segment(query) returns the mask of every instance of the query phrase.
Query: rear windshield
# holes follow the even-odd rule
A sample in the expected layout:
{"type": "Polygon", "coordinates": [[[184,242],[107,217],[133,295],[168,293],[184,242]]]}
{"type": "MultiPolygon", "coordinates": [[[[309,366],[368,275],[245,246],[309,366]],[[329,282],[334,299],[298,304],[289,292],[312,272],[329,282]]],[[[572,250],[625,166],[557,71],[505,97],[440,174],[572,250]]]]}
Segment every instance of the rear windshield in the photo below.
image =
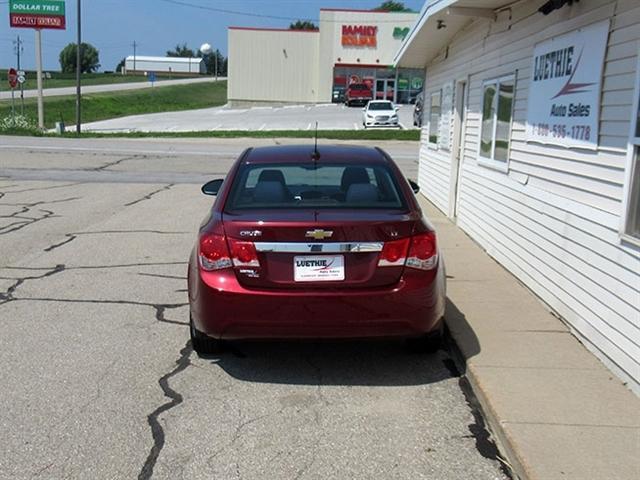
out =
{"type": "Polygon", "coordinates": [[[367,86],[363,84],[351,84],[349,88],[353,90],[368,90],[367,86]]]}
{"type": "Polygon", "coordinates": [[[392,173],[386,165],[352,165],[332,164],[326,165],[309,163],[304,165],[280,164],[243,165],[236,176],[225,209],[227,211],[282,208],[291,209],[328,208],[333,209],[405,209],[405,204],[392,173]]]}

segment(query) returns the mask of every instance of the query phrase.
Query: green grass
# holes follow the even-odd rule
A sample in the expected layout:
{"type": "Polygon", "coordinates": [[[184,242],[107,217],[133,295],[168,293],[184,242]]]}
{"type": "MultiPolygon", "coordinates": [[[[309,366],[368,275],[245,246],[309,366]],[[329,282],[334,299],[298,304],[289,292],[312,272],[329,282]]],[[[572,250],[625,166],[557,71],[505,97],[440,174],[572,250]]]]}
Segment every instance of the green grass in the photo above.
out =
{"type": "MultiPolygon", "coordinates": [[[[230,131],[203,131],[181,132],[139,132],[117,133],[83,133],[81,137],[92,138],[289,138],[312,139],[315,135],[314,131],[299,130],[243,131],[234,130],[230,131]]],[[[418,141],[420,137],[420,130],[321,130],[317,131],[318,138],[337,140],[383,140],[418,141]]],[[[70,133],[66,136],[75,136],[70,133]]]]}
{"type": "MultiPolygon", "coordinates": [[[[129,75],[125,76],[117,73],[96,73],[92,74],[82,74],[82,85],[85,86],[123,83],[148,82],[147,78],[140,75],[129,75]]],[[[75,74],[71,74],[53,73],[51,79],[43,79],[43,89],[53,88],[70,87],[76,86],[75,74]]],[[[27,79],[24,85],[24,90],[37,89],[36,72],[27,71],[27,79]]],[[[156,81],[171,79],[186,78],[187,77],[156,74],[156,81]]],[[[7,70],[0,70],[0,79],[7,79],[7,70]]],[[[9,90],[7,81],[3,81],[1,89],[6,91],[9,90]]],[[[19,97],[19,87],[15,92],[19,97]]]]}
{"type": "MultiPolygon", "coordinates": [[[[218,106],[225,104],[227,100],[227,87],[226,82],[219,82],[161,87],[150,89],[91,94],[83,95],[82,110],[82,119],[84,123],[132,115],[196,109],[218,106]]],[[[45,124],[46,128],[53,128],[56,122],[62,119],[66,125],[75,124],[75,96],[70,96],[44,97],[45,124]]],[[[37,118],[37,104],[35,98],[25,99],[25,116],[32,118],[37,118]]],[[[0,101],[0,118],[11,115],[11,100],[0,101]]],[[[20,113],[20,103],[16,101],[16,110],[20,113]]]]}

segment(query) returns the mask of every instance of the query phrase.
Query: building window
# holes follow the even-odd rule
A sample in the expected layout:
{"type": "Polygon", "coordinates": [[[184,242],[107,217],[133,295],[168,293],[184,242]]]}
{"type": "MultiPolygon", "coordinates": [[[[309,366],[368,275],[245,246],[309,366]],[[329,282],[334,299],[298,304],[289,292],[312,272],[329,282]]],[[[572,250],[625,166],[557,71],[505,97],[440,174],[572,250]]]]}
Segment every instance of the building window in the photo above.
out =
{"type": "Polygon", "coordinates": [[[623,220],[622,234],[626,239],[636,243],[640,243],[640,101],[638,98],[640,95],[640,61],[638,67],[638,78],[634,112],[632,121],[633,123],[630,136],[629,149],[625,187],[625,208],[623,220]]]}
{"type": "Polygon", "coordinates": [[[479,163],[506,171],[509,157],[512,118],[515,93],[515,76],[511,75],[483,82],[482,117],[479,151],[479,163]]]}
{"type": "Polygon", "coordinates": [[[430,109],[429,132],[429,136],[428,143],[432,145],[437,147],[440,123],[441,111],[441,91],[437,91],[431,95],[430,100],[430,109]]]}

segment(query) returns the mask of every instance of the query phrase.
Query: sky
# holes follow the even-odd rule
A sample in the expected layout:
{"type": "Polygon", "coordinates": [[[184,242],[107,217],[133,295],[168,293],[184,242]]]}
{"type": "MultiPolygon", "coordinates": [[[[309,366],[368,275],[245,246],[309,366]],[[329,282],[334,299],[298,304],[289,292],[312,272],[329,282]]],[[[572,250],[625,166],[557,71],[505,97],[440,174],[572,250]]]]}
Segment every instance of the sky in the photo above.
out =
{"type": "MultiPolygon", "coordinates": [[[[378,6],[383,0],[132,0],[82,0],[82,33],[83,41],[90,43],[99,50],[101,70],[113,70],[122,58],[133,53],[133,41],[138,44],[137,55],[164,56],[167,50],[184,43],[195,50],[205,42],[227,55],[227,26],[286,28],[296,19],[308,19],[317,22],[320,8],[372,9],[378,6]],[[205,10],[207,8],[226,10],[231,12],[205,10]]],[[[24,42],[21,67],[28,70],[35,69],[35,33],[32,29],[9,28],[9,5],[7,0],[0,0],[0,70],[16,65],[14,42],[18,34],[24,42]]],[[[67,26],[66,31],[42,30],[44,70],[59,70],[58,56],[63,47],[76,39],[76,0],[66,0],[67,26]]],[[[424,0],[404,0],[405,6],[418,12],[422,8],[424,0]]]]}

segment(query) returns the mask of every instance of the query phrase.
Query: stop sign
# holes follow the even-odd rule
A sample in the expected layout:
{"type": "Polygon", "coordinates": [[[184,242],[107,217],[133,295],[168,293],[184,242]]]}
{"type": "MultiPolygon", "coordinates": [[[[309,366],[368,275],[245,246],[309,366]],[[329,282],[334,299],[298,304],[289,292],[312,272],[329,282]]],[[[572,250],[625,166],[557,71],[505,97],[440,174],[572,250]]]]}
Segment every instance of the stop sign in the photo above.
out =
{"type": "Polygon", "coordinates": [[[10,68],[8,72],[8,80],[9,84],[12,89],[16,87],[17,86],[18,78],[17,72],[14,68],[10,68]]]}

